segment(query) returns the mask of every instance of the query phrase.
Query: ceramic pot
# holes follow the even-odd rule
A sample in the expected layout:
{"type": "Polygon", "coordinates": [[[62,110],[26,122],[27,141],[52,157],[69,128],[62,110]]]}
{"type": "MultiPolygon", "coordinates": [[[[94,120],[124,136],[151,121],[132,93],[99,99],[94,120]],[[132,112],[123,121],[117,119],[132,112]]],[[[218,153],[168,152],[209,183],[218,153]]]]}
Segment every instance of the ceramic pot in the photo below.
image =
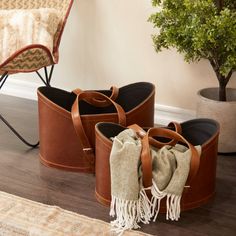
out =
{"type": "Polygon", "coordinates": [[[197,108],[197,117],[214,119],[218,121],[220,125],[220,132],[219,141],[218,152],[223,153],[229,153],[236,152],[236,89],[231,88],[227,88],[227,102],[217,101],[218,97],[218,88],[206,88],[198,91],[197,108]]]}

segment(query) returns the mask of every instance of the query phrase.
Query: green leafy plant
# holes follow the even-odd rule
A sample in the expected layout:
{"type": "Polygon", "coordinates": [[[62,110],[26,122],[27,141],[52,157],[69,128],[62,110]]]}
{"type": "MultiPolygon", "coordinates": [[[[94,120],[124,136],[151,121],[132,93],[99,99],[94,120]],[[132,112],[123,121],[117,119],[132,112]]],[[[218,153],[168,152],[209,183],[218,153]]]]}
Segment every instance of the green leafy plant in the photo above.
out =
{"type": "Polygon", "coordinates": [[[187,62],[198,61],[201,59],[208,59],[215,73],[219,83],[219,101],[226,101],[226,87],[233,73],[236,69],[236,0],[152,0],[153,7],[157,7],[157,11],[149,17],[149,21],[153,23],[154,27],[159,28],[159,33],[152,36],[156,51],[159,52],[163,48],[167,49],[171,47],[176,48],[178,52],[183,53],[184,57],[187,62]]]}

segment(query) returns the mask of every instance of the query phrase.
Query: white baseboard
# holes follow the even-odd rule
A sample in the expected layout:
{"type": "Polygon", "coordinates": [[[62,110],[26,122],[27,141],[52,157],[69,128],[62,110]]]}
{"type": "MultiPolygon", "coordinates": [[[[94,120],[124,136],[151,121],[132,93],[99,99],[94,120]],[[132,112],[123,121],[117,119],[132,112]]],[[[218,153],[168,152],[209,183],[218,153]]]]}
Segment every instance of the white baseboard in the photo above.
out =
{"type": "Polygon", "coordinates": [[[159,104],[155,104],[155,115],[154,120],[155,124],[157,124],[166,125],[172,121],[180,122],[180,123],[184,121],[196,118],[196,114],[195,111],[181,108],[177,107],[168,106],[159,104]]]}
{"type": "Polygon", "coordinates": [[[19,80],[21,79],[8,78],[1,90],[1,94],[4,94],[19,97],[33,100],[37,100],[37,89],[40,85],[41,86],[43,85],[39,83],[35,83],[31,81],[19,80]]]}
{"type": "MultiPolygon", "coordinates": [[[[156,124],[166,125],[170,122],[172,121],[181,122],[191,119],[195,118],[195,112],[192,110],[184,109],[176,107],[168,106],[159,104],[155,104],[155,115],[154,120],[156,124]]],[[[6,85],[4,85],[1,91],[2,94],[4,94],[18,97],[25,98],[33,100],[37,100],[37,88],[43,84],[39,83],[33,83],[32,81],[28,81],[17,79],[13,79],[9,78],[6,82],[6,85]]]]}

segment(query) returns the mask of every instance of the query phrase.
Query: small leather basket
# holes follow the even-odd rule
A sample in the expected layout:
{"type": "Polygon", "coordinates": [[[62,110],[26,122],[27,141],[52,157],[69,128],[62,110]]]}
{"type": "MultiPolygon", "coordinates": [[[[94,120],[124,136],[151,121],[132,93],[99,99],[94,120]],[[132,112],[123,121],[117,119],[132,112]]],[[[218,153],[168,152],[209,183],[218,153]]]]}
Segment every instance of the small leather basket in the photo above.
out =
{"type": "Polygon", "coordinates": [[[119,123],[123,125],[128,125],[134,123],[144,126],[153,126],[154,120],[154,104],[155,88],[153,84],[145,82],[137,82],[139,83],[130,84],[120,88],[113,87],[109,90],[89,91],[82,91],[78,88],[72,92],[68,92],[57,88],[49,87],[39,87],[38,92],[39,118],[40,154],[41,162],[47,166],[59,168],[67,170],[87,172],[94,173],[95,155],[94,156],[95,141],[95,132],[94,128],[97,122],[112,122],[119,123]]]}
{"type": "MultiPolygon", "coordinates": [[[[194,146],[201,145],[201,156],[195,161],[197,165],[193,173],[191,173],[192,168],[190,168],[189,176],[194,176],[191,180],[191,184],[184,189],[181,200],[181,210],[186,210],[198,207],[207,202],[214,196],[215,190],[217,156],[219,129],[219,125],[216,121],[209,119],[193,119],[180,124],[172,123],[166,128],[174,130],[182,135],[187,142],[194,146]]],[[[97,124],[95,128],[96,138],[96,169],[95,167],[96,175],[96,187],[95,194],[98,201],[105,205],[110,205],[111,199],[111,188],[110,165],[109,161],[112,145],[112,138],[116,136],[127,128],[118,124],[101,122],[97,124]]],[[[173,140],[168,140],[161,138],[151,137],[159,141],[170,144],[173,140]]],[[[160,212],[166,212],[166,202],[162,200],[160,212]]]]}

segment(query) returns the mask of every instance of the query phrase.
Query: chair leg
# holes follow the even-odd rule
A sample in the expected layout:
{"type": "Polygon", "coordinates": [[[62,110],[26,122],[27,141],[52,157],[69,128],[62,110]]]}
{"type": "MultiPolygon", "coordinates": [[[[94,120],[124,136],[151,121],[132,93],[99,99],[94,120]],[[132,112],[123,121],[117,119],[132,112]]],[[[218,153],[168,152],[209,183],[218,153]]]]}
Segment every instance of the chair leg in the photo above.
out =
{"type": "MultiPolygon", "coordinates": [[[[38,142],[34,144],[32,144],[25,140],[12,126],[0,113],[0,120],[2,120],[5,125],[17,136],[20,140],[28,146],[34,148],[36,148],[39,144],[39,142],[38,142]]],[[[8,77],[9,76],[7,72],[3,74],[0,79],[0,91],[1,89],[6,81],[6,80],[8,77]]]]}
{"type": "Polygon", "coordinates": [[[52,65],[50,69],[49,74],[48,73],[47,67],[44,67],[45,78],[43,78],[43,77],[37,70],[36,72],[39,77],[45,85],[45,86],[50,87],[52,86],[50,84],[54,68],[54,65],[52,65]]]}
{"type": "Polygon", "coordinates": [[[0,89],[1,89],[6,81],[6,80],[8,77],[8,73],[6,72],[1,76],[0,81],[0,89]]]}
{"type": "Polygon", "coordinates": [[[17,132],[5,118],[0,114],[0,120],[2,120],[5,125],[8,126],[8,127],[20,140],[28,146],[34,148],[36,148],[39,144],[39,142],[38,142],[34,144],[32,144],[27,141],[17,132]]]}

